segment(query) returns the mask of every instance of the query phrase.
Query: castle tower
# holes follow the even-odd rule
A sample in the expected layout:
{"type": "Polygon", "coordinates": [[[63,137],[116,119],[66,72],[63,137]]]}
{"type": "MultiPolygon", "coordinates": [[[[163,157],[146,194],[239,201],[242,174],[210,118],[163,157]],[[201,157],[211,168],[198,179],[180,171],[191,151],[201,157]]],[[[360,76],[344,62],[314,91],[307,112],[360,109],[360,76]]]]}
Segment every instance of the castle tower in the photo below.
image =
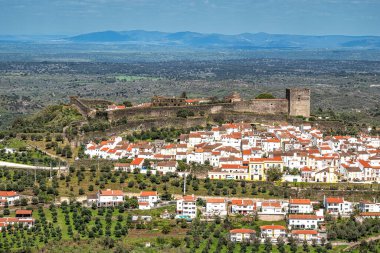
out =
{"type": "Polygon", "coordinates": [[[286,98],[288,101],[288,112],[289,116],[297,116],[310,117],[310,89],[304,88],[289,88],[291,89],[286,89],[286,98]]]}

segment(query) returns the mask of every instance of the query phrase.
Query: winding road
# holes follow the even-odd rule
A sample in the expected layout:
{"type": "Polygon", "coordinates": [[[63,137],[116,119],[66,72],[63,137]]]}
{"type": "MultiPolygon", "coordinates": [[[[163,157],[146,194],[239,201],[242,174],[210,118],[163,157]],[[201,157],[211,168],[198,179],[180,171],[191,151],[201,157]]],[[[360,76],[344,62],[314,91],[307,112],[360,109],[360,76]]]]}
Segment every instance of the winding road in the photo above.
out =
{"type": "Polygon", "coordinates": [[[56,170],[67,170],[67,167],[61,166],[63,167],[48,167],[38,166],[28,165],[16,163],[1,161],[0,162],[0,167],[18,168],[29,169],[34,169],[51,170],[49,169],[56,170]]]}

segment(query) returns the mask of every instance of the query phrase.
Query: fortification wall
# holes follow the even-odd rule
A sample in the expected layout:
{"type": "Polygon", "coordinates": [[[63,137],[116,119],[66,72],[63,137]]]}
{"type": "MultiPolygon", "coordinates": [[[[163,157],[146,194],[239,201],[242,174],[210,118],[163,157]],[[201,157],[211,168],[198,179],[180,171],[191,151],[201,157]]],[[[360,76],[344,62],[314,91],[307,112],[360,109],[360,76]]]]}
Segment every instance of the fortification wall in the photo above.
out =
{"type": "Polygon", "coordinates": [[[109,101],[100,99],[79,99],[82,103],[91,108],[102,107],[107,107],[108,105],[112,105],[113,103],[109,101]]]}
{"type": "Polygon", "coordinates": [[[220,113],[226,110],[230,110],[233,108],[233,104],[206,104],[204,105],[185,106],[165,107],[155,107],[139,108],[137,107],[111,111],[108,112],[108,119],[111,121],[116,121],[123,118],[131,119],[154,118],[158,118],[177,117],[177,112],[182,109],[186,109],[186,110],[194,112],[196,116],[203,112],[206,115],[220,113]]]}
{"type": "Polygon", "coordinates": [[[108,119],[111,121],[116,121],[123,118],[131,119],[154,118],[176,117],[177,113],[180,109],[185,109],[193,112],[196,116],[202,114],[207,115],[219,114],[227,111],[242,112],[248,112],[260,115],[273,115],[277,114],[282,115],[287,115],[288,103],[286,99],[255,99],[250,101],[243,101],[232,103],[210,104],[199,105],[168,107],[128,108],[120,110],[116,110],[108,112],[108,119]]]}
{"type": "Polygon", "coordinates": [[[92,109],[88,107],[88,106],[83,103],[82,102],[79,98],[75,96],[71,96],[70,99],[70,104],[75,105],[78,109],[81,114],[85,117],[87,117],[92,111],[92,109]]]}
{"type": "Polygon", "coordinates": [[[253,99],[253,100],[234,103],[233,110],[237,112],[250,112],[261,115],[276,114],[287,114],[288,110],[288,101],[285,99],[253,99]]]}

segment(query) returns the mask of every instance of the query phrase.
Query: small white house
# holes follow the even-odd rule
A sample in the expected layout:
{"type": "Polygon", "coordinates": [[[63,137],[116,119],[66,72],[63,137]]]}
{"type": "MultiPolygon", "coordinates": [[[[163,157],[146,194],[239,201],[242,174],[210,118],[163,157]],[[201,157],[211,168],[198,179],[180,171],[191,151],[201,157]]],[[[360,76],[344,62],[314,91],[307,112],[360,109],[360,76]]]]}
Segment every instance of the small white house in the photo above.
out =
{"type": "Polygon", "coordinates": [[[257,232],[251,229],[246,229],[242,228],[240,229],[236,229],[230,230],[229,235],[230,233],[230,240],[233,242],[249,242],[254,239],[256,233],[257,232]]]}
{"type": "Polygon", "coordinates": [[[353,207],[352,203],[344,200],[344,198],[334,197],[330,197],[328,198],[324,198],[324,206],[327,213],[334,215],[339,215],[337,214],[344,215],[348,215],[352,213],[353,211],[353,207]]]}
{"type": "Polygon", "coordinates": [[[255,203],[252,201],[254,200],[240,199],[233,199],[231,202],[231,213],[234,214],[244,214],[242,215],[249,214],[253,214],[255,211],[255,203]]]}
{"type": "Polygon", "coordinates": [[[0,206],[4,206],[6,202],[9,205],[14,205],[14,203],[15,201],[20,199],[20,198],[19,194],[15,191],[0,191],[0,206]]]}
{"type": "Polygon", "coordinates": [[[319,244],[321,240],[321,238],[317,230],[292,230],[291,233],[292,237],[299,242],[302,242],[306,240],[306,241],[310,243],[311,242],[314,240],[319,244]]]}
{"type": "Polygon", "coordinates": [[[261,206],[261,210],[260,214],[269,215],[277,215],[284,214],[282,206],[280,202],[268,201],[264,202],[262,202],[261,206]]]}
{"type": "Polygon", "coordinates": [[[124,202],[124,193],[120,190],[114,190],[109,189],[105,190],[99,190],[97,194],[97,206],[99,207],[116,206],[124,202]]]}
{"type": "Polygon", "coordinates": [[[299,214],[312,213],[313,211],[313,207],[311,203],[310,199],[290,199],[288,209],[288,213],[293,214],[299,214]]]}
{"type": "Polygon", "coordinates": [[[311,214],[290,214],[288,218],[288,223],[289,229],[317,229],[318,227],[318,223],[319,219],[318,219],[317,215],[311,214]]]}
{"type": "Polygon", "coordinates": [[[362,212],[374,213],[375,212],[380,212],[380,203],[374,203],[366,201],[361,201],[359,204],[359,211],[362,212]]]}
{"type": "Polygon", "coordinates": [[[194,217],[195,219],[197,215],[196,198],[194,195],[187,195],[189,196],[184,196],[181,198],[177,200],[177,215],[182,216],[187,216],[193,219],[194,217]]]}
{"type": "Polygon", "coordinates": [[[140,196],[138,198],[139,209],[143,210],[150,209],[156,205],[159,200],[159,197],[157,191],[142,191],[140,194],[140,196]]]}
{"type": "Polygon", "coordinates": [[[211,198],[206,200],[206,214],[209,215],[216,215],[223,216],[227,215],[227,203],[225,199],[221,198],[211,198]]]}
{"type": "Polygon", "coordinates": [[[286,232],[286,228],[284,226],[278,225],[266,225],[260,227],[261,231],[261,236],[263,239],[268,238],[270,238],[272,242],[276,242],[279,237],[285,238],[287,234],[286,232]]]}
{"type": "Polygon", "coordinates": [[[157,171],[162,173],[163,174],[169,173],[169,172],[173,173],[175,172],[178,165],[177,161],[161,161],[157,163],[156,168],[157,171]]]}

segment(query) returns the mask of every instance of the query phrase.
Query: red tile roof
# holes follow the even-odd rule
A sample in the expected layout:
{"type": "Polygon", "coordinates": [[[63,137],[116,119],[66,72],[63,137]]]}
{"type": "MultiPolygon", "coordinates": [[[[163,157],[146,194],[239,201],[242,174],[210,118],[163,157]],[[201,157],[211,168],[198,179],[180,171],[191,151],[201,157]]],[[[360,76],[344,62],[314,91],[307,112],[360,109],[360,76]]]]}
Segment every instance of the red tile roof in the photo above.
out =
{"type": "Polygon", "coordinates": [[[311,203],[310,199],[290,199],[289,203],[292,204],[298,204],[309,205],[311,203]]]}
{"type": "Polygon", "coordinates": [[[265,226],[261,226],[260,229],[263,230],[269,230],[267,229],[276,230],[285,230],[287,229],[283,226],[279,225],[263,225],[265,226]]]}
{"type": "Polygon", "coordinates": [[[318,234],[318,231],[314,230],[294,230],[290,232],[293,234],[298,234],[296,235],[303,234],[310,234],[314,235],[318,234]]]}
{"type": "Polygon", "coordinates": [[[326,198],[326,202],[329,203],[343,203],[344,201],[344,199],[343,198],[333,197],[328,197],[330,198],[326,198]]]}
{"type": "Polygon", "coordinates": [[[144,160],[144,158],[135,158],[131,163],[131,165],[137,166],[142,164],[144,160]]]}
{"type": "Polygon", "coordinates": [[[157,194],[158,196],[157,191],[143,191],[140,193],[140,197],[157,196],[157,194]]]}
{"type": "Polygon", "coordinates": [[[0,191],[0,197],[13,197],[18,195],[16,191],[0,191]]]}
{"type": "Polygon", "coordinates": [[[230,230],[230,233],[241,233],[245,234],[248,233],[250,234],[255,233],[257,232],[251,229],[246,229],[242,228],[240,229],[236,229],[230,230]]]}
{"type": "Polygon", "coordinates": [[[34,211],[30,210],[24,210],[18,209],[20,210],[16,210],[16,215],[32,215],[32,212],[34,211]]]}
{"type": "Polygon", "coordinates": [[[119,190],[112,190],[109,189],[105,190],[100,190],[99,194],[101,195],[99,196],[122,196],[124,195],[123,191],[119,190]]]}

